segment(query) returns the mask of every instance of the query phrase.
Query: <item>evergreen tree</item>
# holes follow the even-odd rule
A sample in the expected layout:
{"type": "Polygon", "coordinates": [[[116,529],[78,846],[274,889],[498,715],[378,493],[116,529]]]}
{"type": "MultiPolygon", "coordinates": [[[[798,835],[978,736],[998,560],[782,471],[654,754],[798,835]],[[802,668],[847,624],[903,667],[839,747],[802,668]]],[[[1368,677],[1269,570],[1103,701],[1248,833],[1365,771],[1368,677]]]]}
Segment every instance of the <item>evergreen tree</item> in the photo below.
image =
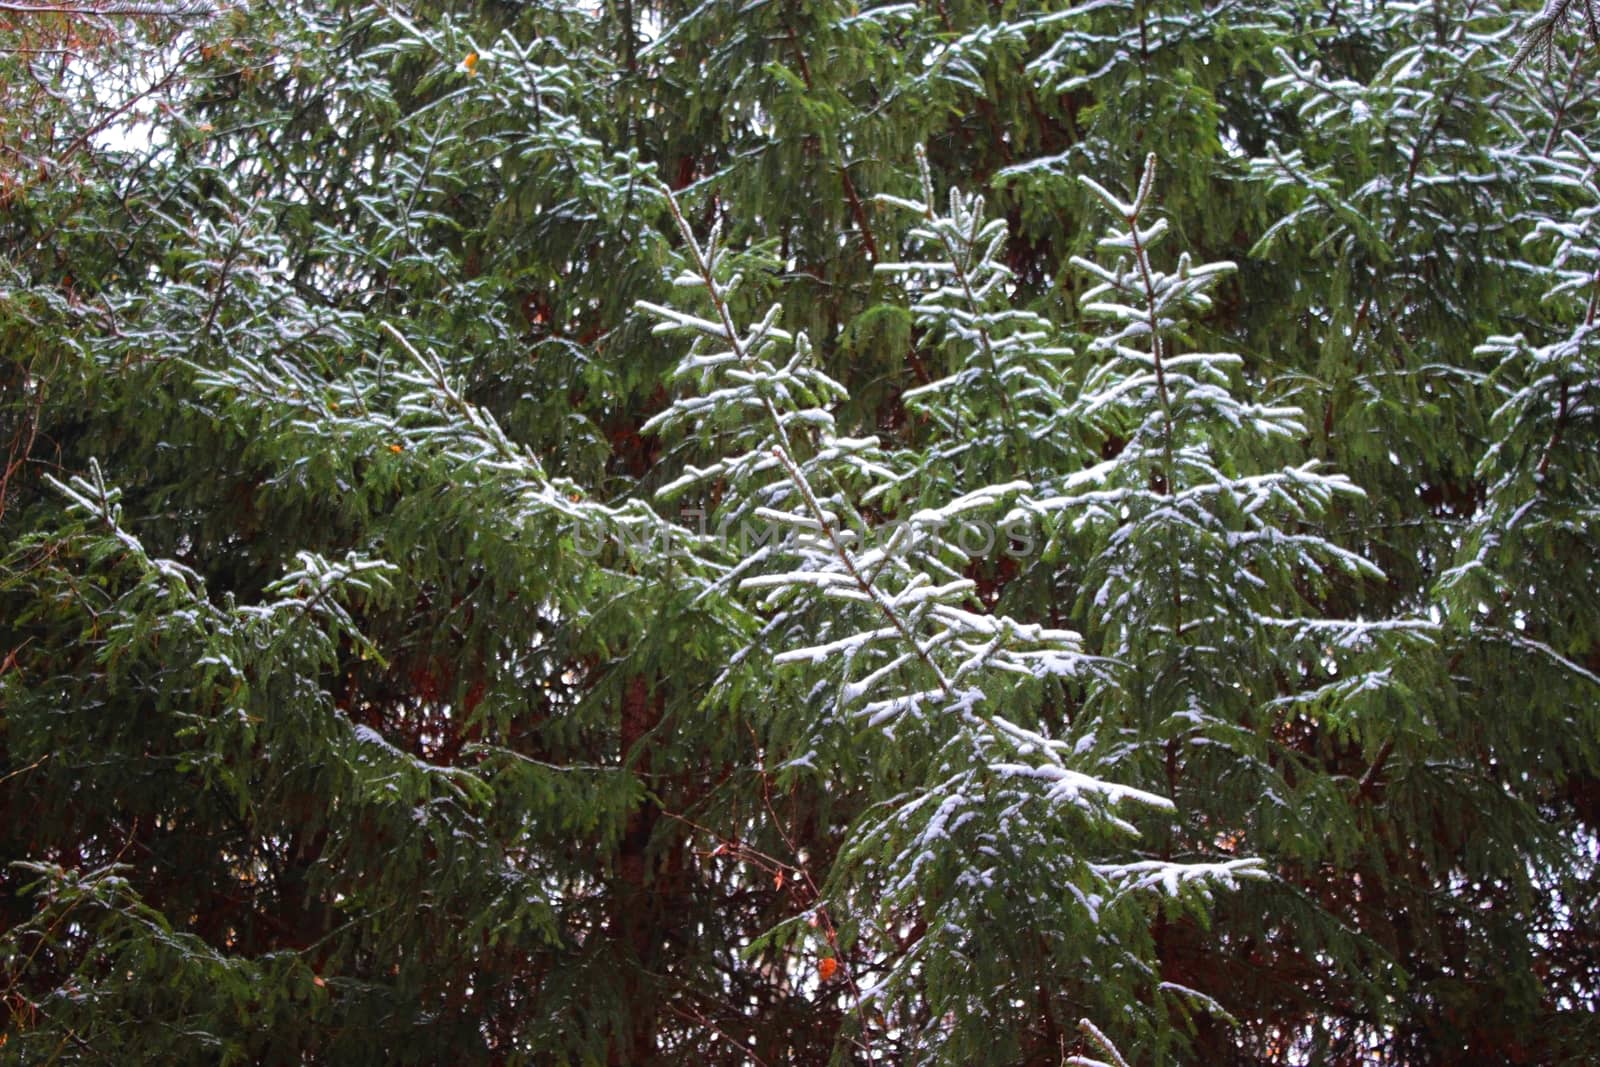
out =
{"type": "Polygon", "coordinates": [[[417,3],[402,5],[0,4],[0,985],[6,1062],[911,1063],[1589,1063],[1599,1056],[1600,476],[1596,410],[1600,184],[1593,14],[1582,3],[1088,3],[417,3]]]}

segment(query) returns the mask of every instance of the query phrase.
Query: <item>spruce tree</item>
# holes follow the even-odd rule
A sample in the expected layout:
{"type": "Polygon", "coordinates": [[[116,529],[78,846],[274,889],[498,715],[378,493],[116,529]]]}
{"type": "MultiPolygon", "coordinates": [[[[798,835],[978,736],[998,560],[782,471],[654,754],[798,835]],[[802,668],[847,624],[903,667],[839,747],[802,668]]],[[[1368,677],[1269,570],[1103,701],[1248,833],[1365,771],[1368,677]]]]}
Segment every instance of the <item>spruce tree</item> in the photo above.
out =
{"type": "Polygon", "coordinates": [[[738,3],[417,3],[402,5],[5,4],[0,19],[0,985],[6,1062],[823,1063],[1588,1063],[1600,1055],[1595,954],[1600,718],[1595,322],[1600,276],[1595,38],[1586,5],[1517,3],[738,3]]]}

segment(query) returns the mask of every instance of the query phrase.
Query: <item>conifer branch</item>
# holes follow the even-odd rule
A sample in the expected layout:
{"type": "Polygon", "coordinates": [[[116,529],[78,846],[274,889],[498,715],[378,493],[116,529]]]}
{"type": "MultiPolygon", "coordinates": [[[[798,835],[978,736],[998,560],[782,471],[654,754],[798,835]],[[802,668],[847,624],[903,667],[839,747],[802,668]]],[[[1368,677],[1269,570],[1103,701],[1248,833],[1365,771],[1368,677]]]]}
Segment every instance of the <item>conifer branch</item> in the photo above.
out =
{"type": "Polygon", "coordinates": [[[1556,59],[1558,35],[1575,11],[1580,14],[1590,42],[1600,49],[1600,16],[1596,15],[1595,0],[1545,0],[1543,7],[1522,26],[1523,40],[1509,63],[1508,72],[1514,73],[1536,54],[1542,54],[1546,67],[1553,67],[1556,59]]]}
{"type": "MultiPolygon", "coordinates": [[[[1128,225],[1133,253],[1144,289],[1144,297],[1149,318],[1150,343],[1163,424],[1163,468],[1162,495],[1169,496],[1173,493],[1177,476],[1174,460],[1174,431],[1171,398],[1167,386],[1164,348],[1162,342],[1159,302],[1152,277],[1150,261],[1140,231],[1140,215],[1153,187],[1156,162],[1155,153],[1147,156],[1135,199],[1124,217],[1128,225]]],[[[1173,588],[1174,636],[1181,637],[1183,628],[1183,598],[1180,568],[1177,560],[1173,558],[1173,588]]]]}
{"type": "Polygon", "coordinates": [[[934,677],[943,695],[948,699],[954,695],[951,683],[911,631],[905,621],[881,593],[869,575],[864,575],[836,533],[831,522],[812,491],[808,481],[789,456],[780,448],[775,448],[774,452],[803,496],[814,519],[827,536],[835,554],[859,589],[881,612],[934,677]]]}
{"type": "Polygon", "coordinates": [[[1173,460],[1175,431],[1173,425],[1171,399],[1167,386],[1159,301],[1152,278],[1150,261],[1139,228],[1140,216],[1153,184],[1156,156],[1152,152],[1147,158],[1138,193],[1124,218],[1129,227],[1130,241],[1143,286],[1143,294],[1149,321],[1151,351],[1163,421],[1164,472],[1162,494],[1172,494],[1175,475],[1173,460]]]}
{"type": "Polygon", "coordinates": [[[1109,1058],[1109,1062],[1104,1062],[1076,1056],[1070,1058],[1065,1062],[1075,1067],[1130,1067],[1129,1063],[1122,1055],[1113,1042],[1088,1018],[1080,1019],[1079,1027],[1081,1032],[1109,1058]]]}
{"type": "Polygon", "coordinates": [[[1014,437],[1016,432],[1005,382],[1001,379],[999,364],[989,326],[979,314],[983,306],[976,293],[970,271],[969,261],[981,238],[983,218],[983,201],[979,196],[963,211],[957,192],[952,188],[951,215],[952,224],[964,216],[968,229],[966,235],[968,253],[964,253],[954,245],[947,227],[936,225],[938,220],[933,211],[934,189],[925,148],[918,143],[915,153],[927,209],[924,216],[933,226],[974,319],[980,349],[992,377],[994,394],[1000,406],[1002,421],[1008,435],[1014,437]]]}
{"type": "MultiPolygon", "coordinates": [[[[1188,274],[1187,259],[1180,260],[1176,290],[1171,292],[1157,285],[1148,252],[1148,240],[1165,232],[1162,223],[1141,231],[1141,219],[1153,189],[1157,162],[1155,154],[1151,152],[1146,158],[1135,195],[1131,201],[1124,202],[1087,177],[1080,175],[1080,180],[1100,197],[1127,227],[1126,235],[1114,239],[1112,243],[1132,250],[1148,333],[1161,420],[1162,476],[1159,495],[1170,498],[1176,491],[1176,431],[1167,376],[1167,352],[1163,342],[1162,313],[1165,304],[1181,293],[1188,274]]],[[[1181,561],[1169,556],[1172,576],[1173,634],[1181,637],[1184,623],[1181,561]]],[[[1122,284],[1121,279],[1111,279],[1116,284],[1122,284]]]]}
{"type": "Polygon", "coordinates": [[[175,3],[145,2],[124,2],[117,0],[111,2],[74,4],[31,3],[25,0],[0,0],[0,12],[19,15],[58,14],[91,17],[134,17],[187,18],[213,14],[217,9],[207,0],[191,0],[175,3]]]}
{"type": "MultiPolygon", "coordinates": [[[[864,248],[871,262],[876,263],[880,260],[879,248],[868,217],[849,171],[849,166],[835,147],[834,162],[852,215],[860,232],[864,248]]],[[[793,27],[786,24],[789,41],[799,67],[802,79],[809,93],[815,89],[809,62],[793,27]]]]}
{"type": "MultiPolygon", "coordinates": [[[[771,450],[801,495],[812,518],[827,538],[834,553],[858,588],[890,623],[934,677],[941,692],[947,698],[954,696],[951,684],[912,632],[907,622],[861,569],[838,535],[828,514],[817,499],[809,481],[792,459],[792,448],[783,418],[769,393],[761,389],[760,402],[779,444],[771,450]]],[[[714,264],[693,233],[671,189],[663,185],[661,189],[721,323],[722,331],[718,339],[727,344],[738,361],[751,371],[757,370],[755,362],[740,335],[727,302],[723,286],[716,278],[714,264]]]]}

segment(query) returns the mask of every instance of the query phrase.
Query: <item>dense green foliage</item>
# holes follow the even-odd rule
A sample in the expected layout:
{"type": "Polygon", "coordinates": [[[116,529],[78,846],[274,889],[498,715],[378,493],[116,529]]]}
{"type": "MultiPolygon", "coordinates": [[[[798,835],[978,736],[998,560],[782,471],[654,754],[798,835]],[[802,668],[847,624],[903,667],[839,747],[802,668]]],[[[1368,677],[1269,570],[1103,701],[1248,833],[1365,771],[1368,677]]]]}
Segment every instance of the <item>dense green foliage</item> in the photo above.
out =
{"type": "Polygon", "coordinates": [[[291,2],[139,16],[3,11],[0,35],[0,1059],[33,1062],[330,1063],[1590,1063],[1600,1060],[1600,155],[1595,23],[1585,3],[1018,0],[315,4],[291,2]]]}

